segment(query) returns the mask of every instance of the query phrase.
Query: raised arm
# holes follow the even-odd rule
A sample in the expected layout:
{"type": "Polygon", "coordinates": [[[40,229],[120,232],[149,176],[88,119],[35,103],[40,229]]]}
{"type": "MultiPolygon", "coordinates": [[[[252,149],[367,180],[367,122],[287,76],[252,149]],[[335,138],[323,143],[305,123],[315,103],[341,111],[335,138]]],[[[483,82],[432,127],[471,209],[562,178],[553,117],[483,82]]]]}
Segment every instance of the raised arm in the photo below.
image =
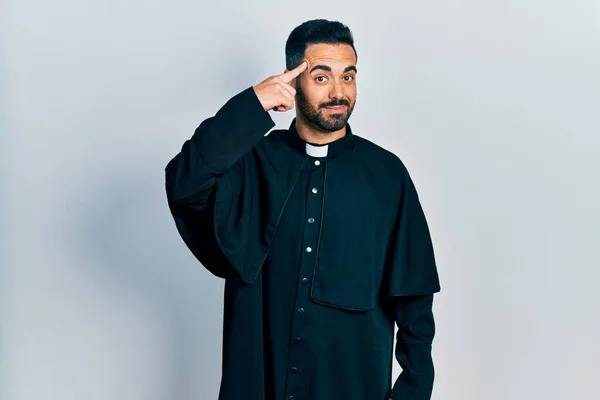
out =
{"type": "Polygon", "coordinates": [[[170,204],[188,205],[198,209],[208,209],[210,194],[220,176],[232,165],[252,149],[275,124],[267,111],[288,111],[294,107],[295,89],[289,83],[306,69],[306,63],[302,63],[295,69],[276,76],[269,77],[257,85],[243,91],[229,100],[214,116],[203,121],[190,139],[185,142],[180,152],[166,166],[166,185],[167,197],[170,204]]]}
{"type": "Polygon", "coordinates": [[[229,264],[218,244],[213,226],[214,218],[216,189],[221,179],[227,179],[228,188],[235,193],[241,193],[240,183],[244,181],[244,163],[237,164],[265,135],[275,125],[267,111],[290,111],[294,106],[295,89],[289,83],[307,67],[305,62],[295,69],[276,76],[269,77],[257,85],[250,87],[233,97],[213,116],[203,121],[189,140],[185,141],[180,152],[169,162],[165,169],[165,182],[167,199],[169,207],[179,233],[190,250],[209,271],[218,277],[225,278],[229,272],[229,264]]]}

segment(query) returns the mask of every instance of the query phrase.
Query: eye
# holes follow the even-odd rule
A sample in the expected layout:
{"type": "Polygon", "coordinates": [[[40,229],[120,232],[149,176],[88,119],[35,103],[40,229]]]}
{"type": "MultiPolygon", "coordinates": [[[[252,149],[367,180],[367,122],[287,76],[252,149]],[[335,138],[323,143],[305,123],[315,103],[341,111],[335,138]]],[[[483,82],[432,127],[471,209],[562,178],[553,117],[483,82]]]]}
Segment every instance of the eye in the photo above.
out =
{"type": "Polygon", "coordinates": [[[324,82],[326,81],[324,80],[328,79],[324,76],[323,75],[319,76],[315,79],[316,81],[321,83],[324,82]]]}
{"type": "Polygon", "coordinates": [[[354,80],[354,76],[350,75],[346,75],[348,76],[344,76],[344,80],[349,81],[347,82],[354,80]]]}

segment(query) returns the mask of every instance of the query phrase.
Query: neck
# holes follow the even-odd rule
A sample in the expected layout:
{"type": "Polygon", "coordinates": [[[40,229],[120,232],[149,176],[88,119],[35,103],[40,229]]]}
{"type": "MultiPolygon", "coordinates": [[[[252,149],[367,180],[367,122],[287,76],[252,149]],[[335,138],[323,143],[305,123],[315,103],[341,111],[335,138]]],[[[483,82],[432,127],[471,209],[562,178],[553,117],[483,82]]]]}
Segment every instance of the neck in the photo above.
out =
{"type": "Polygon", "coordinates": [[[324,131],[320,129],[304,119],[301,115],[297,115],[295,126],[298,135],[306,142],[322,145],[327,144],[345,136],[346,132],[346,126],[339,130],[334,132],[328,131],[324,131]]]}

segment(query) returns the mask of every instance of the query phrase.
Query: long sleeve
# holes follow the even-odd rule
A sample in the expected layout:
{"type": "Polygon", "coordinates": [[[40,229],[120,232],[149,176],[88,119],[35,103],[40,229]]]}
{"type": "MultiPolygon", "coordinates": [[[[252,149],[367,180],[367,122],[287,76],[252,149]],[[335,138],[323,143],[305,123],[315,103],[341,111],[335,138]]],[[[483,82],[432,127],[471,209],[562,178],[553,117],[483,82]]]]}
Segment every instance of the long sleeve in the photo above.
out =
{"type": "Polygon", "coordinates": [[[186,205],[196,209],[206,210],[209,206],[210,196],[218,180],[228,168],[250,151],[267,132],[275,125],[269,114],[263,108],[251,86],[230,99],[214,116],[203,121],[197,129],[192,137],[184,143],[180,152],[166,165],[166,187],[167,197],[170,204],[186,205]]]}
{"type": "Polygon", "coordinates": [[[402,164],[403,176],[398,185],[400,192],[394,229],[390,240],[386,294],[393,305],[396,323],[398,327],[395,356],[403,371],[393,386],[390,396],[393,400],[429,400],[433,389],[434,369],[431,353],[431,346],[435,332],[435,324],[432,310],[433,302],[433,295],[441,290],[430,230],[415,185],[406,167],[402,164]]]}
{"type": "Polygon", "coordinates": [[[433,303],[433,294],[418,296],[397,296],[392,298],[395,307],[396,321],[398,328],[396,343],[395,357],[403,370],[393,386],[389,397],[394,400],[430,400],[433,388],[434,376],[434,366],[431,353],[433,340],[435,333],[435,323],[432,309],[433,303]]]}
{"type": "Polygon", "coordinates": [[[207,270],[217,277],[226,278],[232,267],[221,250],[214,230],[216,189],[221,180],[226,179],[227,188],[235,194],[241,190],[236,183],[241,182],[245,173],[243,163],[238,163],[265,135],[275,124],[262,105],[251,86],[230,99],[214,116],[203,121],[190,139],[184,143],[181,150],[168,164],[165,169],[165,182],[168,204],[178,231],[186,245],[207,270]]]}

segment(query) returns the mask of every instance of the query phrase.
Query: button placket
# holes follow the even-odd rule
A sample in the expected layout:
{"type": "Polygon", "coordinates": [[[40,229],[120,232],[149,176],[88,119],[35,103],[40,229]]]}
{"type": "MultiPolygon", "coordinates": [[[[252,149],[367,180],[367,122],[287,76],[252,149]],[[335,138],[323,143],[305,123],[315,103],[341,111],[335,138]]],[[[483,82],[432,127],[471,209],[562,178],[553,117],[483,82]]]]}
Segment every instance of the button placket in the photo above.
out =
{"type": "Polygon", "coordinates": [[[303,372],[304,359],[312,352],[306,350],[306,346],[310,345],[310,338],[305,336],[307,332],[305,328],[310,316],[310,309],[311,305],[309,297],[310,291],[310,280],[314,265],[317,245],[318,245],[319,223],[321,217],[325,164],[325,159],[313,161],[308,184],[308,193],[306,198],[305,221],[303,240],[302,255],[300,261],[299,275],[295,309],[290,340],[290,353],[286,391],[287,399],[303,399],[301,392],[304,388],[301,384],[305,379],[303,372]]]}

